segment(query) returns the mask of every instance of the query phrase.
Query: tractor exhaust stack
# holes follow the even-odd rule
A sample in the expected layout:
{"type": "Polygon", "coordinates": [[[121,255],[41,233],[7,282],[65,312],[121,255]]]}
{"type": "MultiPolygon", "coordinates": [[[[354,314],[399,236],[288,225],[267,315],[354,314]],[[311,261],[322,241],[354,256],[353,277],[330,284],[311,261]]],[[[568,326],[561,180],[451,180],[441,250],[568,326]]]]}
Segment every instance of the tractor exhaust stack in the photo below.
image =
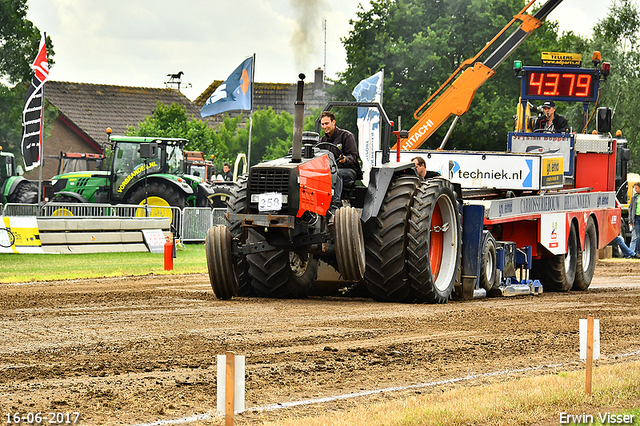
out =
{"type": "Polygon", "coordinates": [[[297,96],[295,104],[294,121],[293,138],[292,157],[291,162],[296,163],[301,162],[302,154],[302,139],[304,115],[304,104],[303,100],[304,82],[305,75],[300,72],[299,77],[300,79],[297,84],[297,96]]]}

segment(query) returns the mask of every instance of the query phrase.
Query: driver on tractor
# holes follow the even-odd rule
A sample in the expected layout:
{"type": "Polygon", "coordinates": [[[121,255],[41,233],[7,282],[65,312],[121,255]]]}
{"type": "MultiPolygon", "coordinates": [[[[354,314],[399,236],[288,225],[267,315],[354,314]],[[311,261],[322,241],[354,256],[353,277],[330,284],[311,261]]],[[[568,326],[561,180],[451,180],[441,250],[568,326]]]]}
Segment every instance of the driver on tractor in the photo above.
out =
{"type": "Polygon", "coordinates": [[[336,126],[335,115],[329,111],[323,111],[321,115],[321,125],[325,134],[320,140],[320,143],[324,143],[329,151],[333,153],[337,161],[338,167],[337,179],[331,204],[333,208],[341,207],[341,198],[344,187],[350,187],[354,185],[356,180],[363,177],[359,162],[359,156],[355,139],[353,134],[347,130],[341,129],[336,126]]]}

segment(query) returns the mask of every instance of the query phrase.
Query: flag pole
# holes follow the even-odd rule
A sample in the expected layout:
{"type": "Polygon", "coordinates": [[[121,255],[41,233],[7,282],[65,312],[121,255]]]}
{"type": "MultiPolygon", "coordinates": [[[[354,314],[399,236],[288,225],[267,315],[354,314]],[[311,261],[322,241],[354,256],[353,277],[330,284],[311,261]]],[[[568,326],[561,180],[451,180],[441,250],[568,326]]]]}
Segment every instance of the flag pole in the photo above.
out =
{"type": "Polygon", "coordinates": [[[251,101],[250,118],[249,135],[248,142],[247,167],[249,168],[251,165],[251,154],[252,132],[253,105],[254,82],[255,68],[256,55],[254,52],[253,57],[252,65],[251,88],[251,101]]]}
{"type": "MultiPolygon", "coordinates": [[[[45,118],[44,114],[45,92],[44,88],[45,86],[45,82],[42,83],[41,93],[42,97],[41,102],[41,118],[39,149],[39,167],[38,190],[38,207],[41,207],[43,203],[42,178],[42,170],[44,165],[43,152],[44,128],[44,122],[45,118]]],[[[44,38],[45,52],[46,50],[46,32],[44,32],[44,38]]]]}

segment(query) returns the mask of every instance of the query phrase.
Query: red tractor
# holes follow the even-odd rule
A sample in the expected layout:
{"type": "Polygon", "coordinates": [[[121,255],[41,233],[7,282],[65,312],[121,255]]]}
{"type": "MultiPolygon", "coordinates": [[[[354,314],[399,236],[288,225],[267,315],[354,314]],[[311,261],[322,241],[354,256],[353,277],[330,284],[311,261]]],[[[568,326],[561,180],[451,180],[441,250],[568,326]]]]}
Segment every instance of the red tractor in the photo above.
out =
{"type": "Polygon", "coordinates": [[[206,243],[207,261],[211,283],[216,296],[222,299],[250,295],[284,298],[302,298],[308,295],[316,279],[320,260],[334,267],[345,281],[364,282],[373,299],[385,301],[447,302],[460,275],[461,223],[458,202],[459,188],[445,179],[435,178],[427,182],[421,182],[412,163],[389,163],[389,143],[392,125],[378,103],[330,103],[327,109],[337,105],[351,107],[364,106],[377,107],[385,124],[383,165],[371,170],[368,187],[352,188],[349,205],[338,209],[333,214],[329,211],[337,168],[335,156],[318,144],[318,134],[311,132],[303,135],[302,126],[304,104],[302,100],[303,77],[301,73],[298,87],[292,152],[286,157],[252,166],[248,175],[240,178],[232,189],[227,211],[227,226],[215,226],[209,230],[206,243]]]}

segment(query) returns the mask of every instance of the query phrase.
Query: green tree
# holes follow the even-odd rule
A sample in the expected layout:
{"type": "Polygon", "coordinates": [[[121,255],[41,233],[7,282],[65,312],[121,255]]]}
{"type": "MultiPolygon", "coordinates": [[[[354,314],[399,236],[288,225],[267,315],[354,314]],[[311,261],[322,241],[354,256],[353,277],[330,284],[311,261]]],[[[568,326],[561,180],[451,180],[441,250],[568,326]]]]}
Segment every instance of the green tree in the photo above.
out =
{"type": "MultiPolygon", "coordinates": [[[[147,117],[136,127],[130,126],[127,131],[127,135],[134,136],[146,136],[184,138],[189,140],[188,150],[202,151],[207,158],[214,154],[216,167],[221,170],[223,162],[233,163],[239,153],[247,153],[249,134],[249,118],[242,113],[232,118],[227,114],[223,121],[215,129],[208,126],[206,122],[200,119],[188,117],[184,106],[177,104],[166,105],[158,102],[152,116],[147,117]]],[[[270,108],[254,110],[253,116],[252,135],[251,164],[255,164],[261,161],[281,157],[286,154],[291,146],[293,130],[293,116],[284,111],[278,115],[270,108]]],[[[315,111],[316,115],[306,118],[305,129],[313,129],[315,118],[320,111],[315,111]]]]}
{"type": "Polygon", "coordinates": [[[226,153],[225,149],[220,150],[213,144],[216,138],[216,134],[215,130],[207,126],[207,123],[199,119],[188,117],[184,106],[176,103],[169,105],[164,104],[158,101],[152,115],[145,118],[143,122],[139,123],[138,127],[130,126],[127,130],[127,135],[134,136],[148,136],[172,138],[181,138],[188,139],[189,143],[186,148],[189,150],[202,151],[207,157],[213,154],[217,157],[222,153],[226,153]]]}
{"type": "MultiPolygon", "coordinates": [[[[26,17],[27,9],[26,0],[0,0],[0,146],[20,157],[20,143],[22,131],[22,111],[25,93],[33,75],[30,66],[37,53],[42,34],[26,17]]],[[[51,40],[47,36],[47,50],[50,67],[55,62],[51,59],[54,54],[51,40]]],[[[45,115],[46,123],[51,123],[56,115],[55,109],[49,107],[45,115]]],[[[51,126],[45,125],[45,132],[51,126]]]]}
{"type": "MultiPolygon", "coordinates": [[[[597,106],[606,106],[612,108],[612,131],[621,130],[624,137],[628,138],[631,154],[630,171],[640,173],[640,100],[636,95],[640,90],[640,70],[637,66],[640,62],[640,47],[638,35],[640,30],[640,12],[636,3],[631,0],[618,0],[612,4],[606,17],[598,21],[593,30],[592,38],[584,54],[590,56],[592,51],[601,51],[602,59],[611,63],[611,74],[605,82],[601,82],[600,95],[597,106]]],[[[589,131],[595,128],[595,120],[591,120],[588,127],[589,131]]]]}
{"type": "MultiPolygon", "coordinates": [[[[253,120],[251,142],[251,164],[255,164],[259,162],[279,158],[285,156],[292,146],[294,116],[284,111],[279,114],[275,112],[270,108],[260,108],[253,112],[253,120]]],[[[244,117],[242,125],[237,127],[237,140],[232,145],[237,147],[237,152],[246,152],[248,144],[248,137],[249,121],[248,117],[244,117]]],[[[304,119],[303,130],[314,130],[315,119],[319,114],[320,110],[313,110],[311,114],[304,119]]]]}
{"type": "MultiPolygon", "coordinates": [[[[371,8],[367,10],[360,9],[357,20],[352,21],[353,28],[344,40],[348,66],[335,86],[333,94],[338,99],[351,100],[351,90],[362,79],[384,68],[385,72],[383,103],[389,117],[403,117],[402,128],[410,128],[415,122],[413,113],[449,76],[464,60],[473,57],[523,7],[523,0],[463,0],[452,2],[437,0],[371,0],[371,8]]],[[[513,117],[519,94],[520,85],[509,66],[503,65],[477,92],[469,112],[460,119],[447,147],[462,149],[505,149],[507,132],[513,128],[513,117]]],[[[535,32],[512,55],[511,59],[519,58],[529,65],[539,65],[540,51],[557,49],[577,42],[580,38],[572,34],[557,36],[557,23],[550,22],[535,32]]],[[[437,147],[448,126],[446,122],[435,136],[422,147],[437,147]]],[[[489,49],[479,60],[485,59],[494,49],[489,49]]],[[[493,45],[499,46],[508,33],[493,45]]]]}

